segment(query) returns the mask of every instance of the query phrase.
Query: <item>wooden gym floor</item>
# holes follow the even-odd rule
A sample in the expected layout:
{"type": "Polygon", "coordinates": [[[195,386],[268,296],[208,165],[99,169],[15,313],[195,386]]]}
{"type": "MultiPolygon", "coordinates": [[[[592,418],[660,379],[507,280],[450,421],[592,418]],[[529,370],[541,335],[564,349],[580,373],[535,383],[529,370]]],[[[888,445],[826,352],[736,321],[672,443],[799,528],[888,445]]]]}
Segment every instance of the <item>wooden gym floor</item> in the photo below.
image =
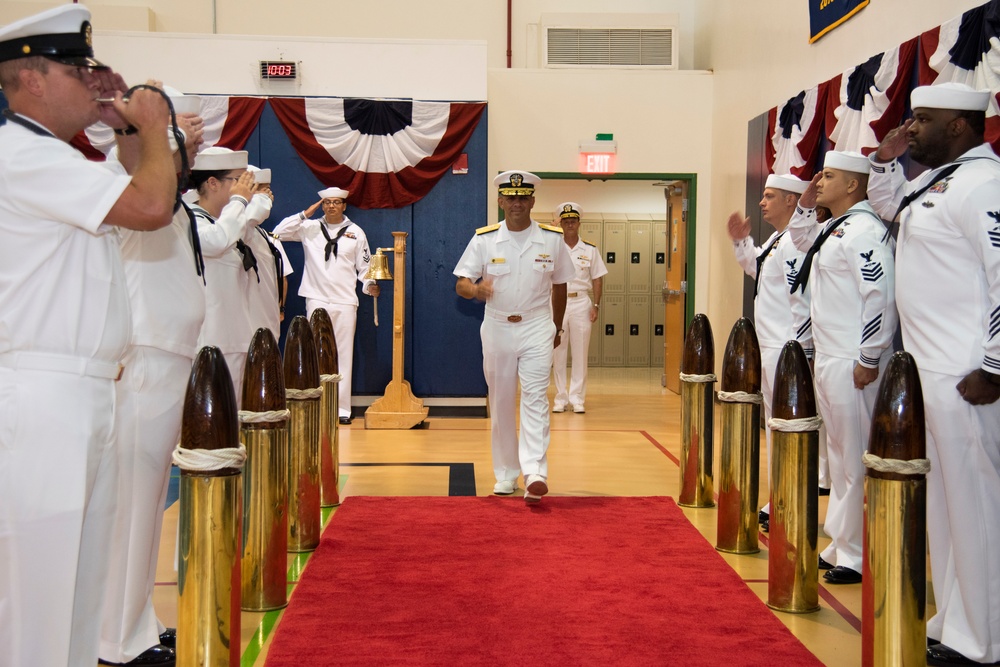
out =
{"type": "MultiPolygon", "coordinates": [[[[549,452],[550,494],[574,496],[677,496],[679,484],[680,398],[661,387],[661,369],[590,369],[586,414],[564,413],[551,415],[551,442],[549,452]]],[[[404,431],[366,431],[361,418],[340,431],[341,464],[341,498],[364,495],[441,496],[452,494],[490,495],[494,484],[490,456],[488,419],[429,418],[427,428],[404,431]],[[474,490],[469,482],[469,472],[474,474],[474,490]]],[[[773,612],[762,608],[760,613],[774,613],[825,665],[847,667],[861,664],[861,585],[827,586],[820,582],[820,612],[801,615],[773,612]]],[[[172,627],[176,624],[177,592],[174,562],[178,506],[176,501],[166,509],[154,600],[161,621],[172,627]]],[[[281,612],[258,613],[242,612],[243,667],[262,666],[281,612]]],[[[754,555],[722,555],[762,601],[767,597],[767,539],[762,533],[761,552],[754,555]]],[[[716,509],[683,509],[690,520],[714,546],[717,520],[716,509]]],[[[308,554],[289,554],[289,582],[294,582],[307,564],[308,554]]],[[[762,451],[761,505],[767,501],[766,460],[762,451]]],[[[820,522],[825,515],[827,497],[820,497],[820,522]]],[[[820,530],[820,551],[830,542],[820,530]]],[[[520,490],[509,502],[522,503],[520,490]]],[[[331,510],[324,510],[325,521],[331,510]]]]}

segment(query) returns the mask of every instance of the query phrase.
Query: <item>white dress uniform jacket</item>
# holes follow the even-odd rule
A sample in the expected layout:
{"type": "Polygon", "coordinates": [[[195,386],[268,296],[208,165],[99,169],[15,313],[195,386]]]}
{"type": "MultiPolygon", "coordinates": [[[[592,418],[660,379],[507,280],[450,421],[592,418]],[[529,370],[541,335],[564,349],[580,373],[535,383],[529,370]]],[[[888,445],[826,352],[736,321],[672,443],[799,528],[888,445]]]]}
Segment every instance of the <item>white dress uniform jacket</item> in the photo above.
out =
{"type": "Polygon", "coordinates": [[[551,285],[566,283],[574,277],[575,269],[560,231],[532,222],[519,247],[504,223],[479,229],[469,243],[453,273],[476,282],[483,277],[492,281],[493,296],[487,304],[481,332],[484,358],[484,372],[489,389],[492,450],[495,476],[498,481],[516,481],[519,474],[547,476],[547,449],[549,441],[549,421],[547,392],[556,327],[552,319],[551,302],[551,285]],[[519,381],[521,386],[520,437],[517,432],[516,411],[516,394],[519,381]]]}
{"type": "MultiPolygon", "coordinates": [[[[818,407],[826,429],[831,492],[824,528],[833,541],[821,555],[829,563],[861,572],[863,559],[863,504],[864,470],[861,458],[867,447],[872,412],[879,385],[877,380],[859,391],[853,385],[853,374],[856,363],[868,368],[885,369],[897,323],[894,292],[894,264],[891,241],[883,224],[865,200],[854,205],[845,215],[829,221],[823,230],[840,223],[814,257],[807,288],[811,295],[811,315],[815,352],[815,382],[818,407]]],[[[821,230],[815,219],[815,210],[798,207],[787,230],[798,250],[807,251],[821,230]]]]}
{"type": "Polygon", "coordinates": [[[101,224],[131,179],[85,159],[81,153],[30,121],[18,118],[36,131],[10,120],[0,130],[0,329],[0,665],[95,665],[100,627],[100,608],[108,567],[104,551],[111,536],[117,477],[114,442],[115,382],[129,338],[129,307],[116,229],[101,224]]]}
{"type": "Polygon", "coordinates": [[[931,472],[928,476],[928,531],[937,613],[927,624],[928,635],[975,661],[988,663],[1000,660],[1000,480],[1000,403],[973,407],[961,398],[955,385],[976,368],[1000,374],[1000,163],[987,143],[966,152],[956,161],[962,166],[942,180],[938,175],[944,167],[927,171],[909,184],[896,160],[884,165],[873,161],[869,192],[873,204],[886,218],[894,215],[904,195],[932,185],[902,212],[896,252],[897,276],[896,290],[904,347],[917,362],[923,391],[931,472]]]}
{"type": "Polygon", "coordinates": [[[569,252],[575,268],[575,275],[567,284],[567,304],[562,327],[564,332],[559,345],[554,351],[553,373],[556,390],[554,405],[584,405],[586,394],[586,384],[589,347],[592,325],[590,314],[593,303],[588,293],[595,279],[602,277],[608,273],[597,246],[581,239],[569,252]],[[569,387],[566,381],[566,363],[570,348],[572,348],[573,364],[569,387]]]}

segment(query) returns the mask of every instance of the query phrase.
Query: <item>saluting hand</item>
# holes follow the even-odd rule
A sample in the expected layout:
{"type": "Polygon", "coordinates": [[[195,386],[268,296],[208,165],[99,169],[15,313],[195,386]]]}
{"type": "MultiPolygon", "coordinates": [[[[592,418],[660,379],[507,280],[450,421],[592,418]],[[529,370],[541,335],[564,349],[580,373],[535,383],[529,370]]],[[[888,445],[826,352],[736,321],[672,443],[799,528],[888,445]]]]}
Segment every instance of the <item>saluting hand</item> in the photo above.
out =
{"type": "Polygon", "coordinates": [[[878,148],[875,153],[875,159],[880,162],[888,162],[905,154],[908,149],[908,131],[914,121],[912,118],[906,120],[902,125],[889,131],[880,143],[878,148]]]}
{"type": "Polygon", "coordinates": [[[304,214],[306,218],[311,218],[316,212],[322,204],[322,199],[305,210],[304,214]]]}
{"type": "Polygon", "coordinates": [[[749,236],[751,227],[749,217],[743,217],[737,212],[733,212],[729,217],[727,224],[727,230],[730,237],[733,241],[739,241],[749,236]]]}
{"type": "Polygon", "coordinates": [[[238,195],[249,201],[254,191],[255,183],[253,172],[245,171],[233,185],[230,191],[230,196],[238,195]]]}
{"type": "Polygon", "coordinates": [[[815,208],[817,199],[817,185],[822,177],[822,173],[818,173],[813,176],[810,183],[802,194],[799,199],[799,205],[804,209],[815,208]]]}

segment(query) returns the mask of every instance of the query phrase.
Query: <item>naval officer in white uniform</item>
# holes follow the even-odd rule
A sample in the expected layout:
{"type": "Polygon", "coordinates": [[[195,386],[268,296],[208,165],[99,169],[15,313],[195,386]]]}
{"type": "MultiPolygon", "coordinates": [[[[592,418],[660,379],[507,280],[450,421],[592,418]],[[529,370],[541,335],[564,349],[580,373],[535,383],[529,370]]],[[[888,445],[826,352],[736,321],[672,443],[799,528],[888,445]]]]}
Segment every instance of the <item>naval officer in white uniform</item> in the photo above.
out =
{"type": "Polygon", "coordinates": [[[288,217],[276,226],[273,234],[282,241],[297,241],[302,243],[305,263],[299,294],[305,298],[308,317],[316,308],[325,308],[333,323],[342,380],[339,385],[339,423],[351,424],[351,408],[353,353],[358,303],[355,282],[363,283],[363,293],[377,297],[381,291],[377,282],[366,278],[372,253],[363,230],[345,215],[346,201],[350,193],[340,188],[332,187],[318,192],[320,200],[304,211],[288,217]],[[309,219],[321,206],[325,216],[321,219],[309,219]]]}
{"type": "Polygon", "coordinates": [[[815,352],[814,369],[817,404],[826,429],[831,491],[824,529],[833,541],[821,554],[825,582],[833,584],[859,583],[862,579],[864,468],[861,458],[867,447],[873,409],[878,390],[877,380],[892,351],[892,341],[898,321],[895,305],[893,247],[884,225],[866,200],[869,160],[859,153],[828,151],[823,168],[803,194],[787,230],[795,246],[807,253],[791,290],[810,289],[812,326],[815,352]],[[815,205],[828,207],[834,217],[821,228],[816,222],[815,205]]]}
{"type": "Polygon", "coordinates": [[[608,272],[596,245],[580,238],[579,233],[582,212],[577,202],[564,202],[556,209],[556,220],[563,231],[563,236],[575,268],[575,276],[567,283],[567,303],[562,328],[566,333],[554,351],[553,372],[556,391],[552,411],[556,413],[564,412],[570,404],[574,413],[584,413],[590,337],[593,323],[597,320],[603,291],[603,278],[608,272]],[[572,363],[571,380],[567,386],[566,369],[567,359],[570,348],[572,349],[572,363]],[[592,301],[588,292],[592,289],[594,295],[592,301]]]}
{"type": "Polygon", "coordinates": [[[871,158],[872,172],[868,193],[874,207],[888,220],[901,216],[896,253],[896,295],[904,347],[917,362],[924,399],[928,458],[932,464],[928,477],[927,523],[936,613],[927,623],[927,637],[940,643],[928,647],[928,664],[996,663],[1000,658],[1000,400],[1000,161],[984,139],[985,115],[992,94],[955,83],[918,87],[910,94],[914,118],[888,134],[871,158]],[[930,168],[909,184],[897,159],[909,150],[910,158],[930,168]]]}
{"type": "Polygon", "coordinates": [[[457,293],[463,297],[487,302],[481,333],[485,376],[488,385],[491,422],[491,444],[497,495],[510,495],[516,490],[518,478],[523,472],[526,502],[538,502],[548,491],[547,449],[549,444],[549,408],[547,391],[554,347],[559,344],[566,303],[566,284],[576,273],[560,229],[538,223],[529,216],[534,203],[534,188],[540,179],[527,171],[513,170],[498,175],[493,181],[499,190],[498,203],[506,215],[502,223],[477,229],[455,269],[457,293]],[[520,435],[517,430],[516,397],[519,383],[521,388],[520,435]]]}
{"type": "Polygon", "coordinates": [[[251,202],[247,209],[248,221],[244,242],[256,256],[257,275],[248,275],[247,300],[251,337],[260,327],[269,328],[277,340],[280,335],[280,326],[287,287],[287,278],[293,271],[280,241],[265,230],[261,224],[269,217],[272,207],[273,195],[270,189],[271,169],[261,169],[249,164],[248,169],[254,176],[256,186],[251,202]]]}
{"type": "Polygon", "coordinates": [[[97,663],[102,600],[107,576],[106,548],[111,538],[118,478],[115,432],[116,390],[130,333],[130,313],[117,229],[155,230],[170,225],[177,186],[167,135],[168,107],[158,93],[139,89],[124,103],[125,81],[93,58],[89,10],[79,4],[65,4],[0,28],[0,85],[10,105],[0,132],[0,369],[0,665],[66,665],[92,667],[97,663]],[[87,159],[68,143],[79,132],[100,119],[116,130],[120,152],[137,160],[131,177],[87,159]]]}

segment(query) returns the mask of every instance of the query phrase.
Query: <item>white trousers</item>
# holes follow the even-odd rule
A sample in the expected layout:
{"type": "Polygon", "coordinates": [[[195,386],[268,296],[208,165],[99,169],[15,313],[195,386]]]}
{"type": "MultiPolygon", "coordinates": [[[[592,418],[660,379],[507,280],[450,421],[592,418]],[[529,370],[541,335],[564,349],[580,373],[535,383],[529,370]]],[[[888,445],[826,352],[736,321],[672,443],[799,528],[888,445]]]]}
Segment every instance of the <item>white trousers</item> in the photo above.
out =
{"type": "Polygon", "coordinates": [[[955,388],[962,377],[920,371],[927,430],[927,453],[932,465],[928,480],[927,519],[932,576],[937,612],[927,623],[927,634],[975,661],[989,663],[1000,661],[1000,500],[1000,402],[984,406],[972,406],[962,399],[955,388]]]}
{"type": "MultiPolygon", "coordinates": [[[[761,480],[765,484],[769,484],[769,478],[771,466],[771,452],[772,436],[771,429],[767,425],[772,415],[773,394],[776,375],[776,370],[782,348],[765,347],[760,348],[762,367],[761,387],[763,403],[763,418],[766,436],[765,440],[767,465],[761,480]]],[[[825,426],[821,426],[818,437],[819,443],[818,486],[825,488],[830,488],[825,426]]],[[[770,507],[769,501],[760,510],[769,514],[770,507]]]]}
{"type": "Polygon", "coordinates": [[[481,329],[484,360],[484,372],[489,390],[492,454],[495,476],[498,481],[516,481],[521,472],[525,476],[536,474],[547,477],[547,450],[550,438],[549,423],[549,406],[547,394],[556,328],[550,316],[545,315],[517,323],[509,323],[493,319],[487,314],[481,329]],[[520,435],[518,435],[516,406],[518,383],[521,389],[520,416],[520,435]]]}
{"type": "Polygon", "coordinates": [[[815,382],[818,407],[826,429],[831,488],[824,530],[833,542],[820,554],[829,563],[861,572],[863,560],[863,511],[865,470],[861,459],[868,446],[872,412],[889,355],[883,355],[878,379],[861,390],[855,388],[852,380],[856,360],[827,356],[817,352],[815,359],[815,382]]]}
{"type": "Polygon", "coordinates": [[[97,661],[100,630],[100,614],[108,567],[106,551],[111,536],[118,475],[114,435],[115,381],[57,372],[0,369],[0,665],[15,667],[32,665],[93,667],[97,661]]]}
{"type": "Polygon", "coordinates": [[[156,617],[152,600],[164,507],[170,476],[172,451],[179,441],[183,403],[192,363],[190,358],[150,347],[135,347],[127,354],[125,375],[118,384],[118,422],[116,427],[120,476],[113,537],[107,549],[110,570],[102,620],[100,658],[110,662],[128,662],[159,642],[159,635],[164,629],[156,617]]]}
{"type": "Polygon", "coordinates": [[[583,405],[586,397],[586,385],[588,366],[589,347],[592,325],[590,318],[592,303],[588,295],[568,299],[562,326],[564,332],[559,345],[553,352],[553,372],[556,392],[554,400],[555,405],[583,405]],[[566,375],[567,357],[572,347],[572,360],[571,383],[567,385],[566,375]]]}
{"type": "Polygon", "coordinates": [[[351,417],[353,350],[356,326],[357,306],[352,306],[328,303],[317,299],[306,299],[307,316],[310,317],[316,308],[324,308],[330,317],[333,325],[338,355],[339,372],[342,378],[338,384],[339,394],[338,417],[351,417]]]}

